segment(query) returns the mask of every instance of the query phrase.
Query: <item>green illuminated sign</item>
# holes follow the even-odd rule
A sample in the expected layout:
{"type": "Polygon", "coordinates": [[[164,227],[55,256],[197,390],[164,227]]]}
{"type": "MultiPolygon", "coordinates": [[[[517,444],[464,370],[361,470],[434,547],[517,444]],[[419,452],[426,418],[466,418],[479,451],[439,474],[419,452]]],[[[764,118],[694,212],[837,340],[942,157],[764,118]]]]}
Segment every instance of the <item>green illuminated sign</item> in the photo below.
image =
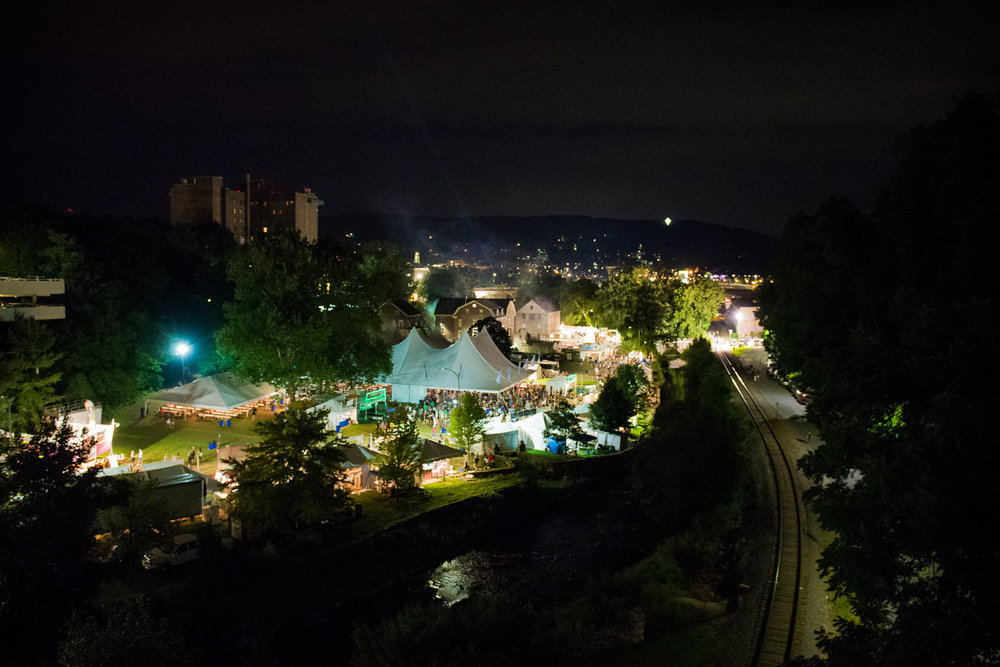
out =
{"type": "Polygon", "coordinates": [[[577,376],[576,374],[572,374],[567,376],[567,383],[571,383],[575,384],[577,381],[577,376]]]}
{"type": "Polygon", "coordinates": [[[387,402],[386,388],[375,390],[375,391],[368,392],[363,396],[359,402],[359,409],[367,409],[381,402],[387,402]]]}

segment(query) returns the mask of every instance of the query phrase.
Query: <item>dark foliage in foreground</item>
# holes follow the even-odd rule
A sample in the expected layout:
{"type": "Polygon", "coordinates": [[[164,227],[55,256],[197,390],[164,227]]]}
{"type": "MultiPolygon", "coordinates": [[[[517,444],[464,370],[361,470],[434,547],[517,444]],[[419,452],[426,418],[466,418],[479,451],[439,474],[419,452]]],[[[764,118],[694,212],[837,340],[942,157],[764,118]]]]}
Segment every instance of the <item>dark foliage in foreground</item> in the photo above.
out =
{"type": "Polygon", "coordinates": [[[1000,118],[997,101],[969,95],[943,121],[911,131],[898,143],[898,167],[873,213],[866,217],[842,200],[829,201],[815,214],[792,218],[782,238],[773,282],[760,296],[773,350],[786,370],[801,372],[797,382],[814,395],[808,416],[819,426],[825,443],[803,459],[802,468],[815,484],[806,495],[824,527],[837,534],[819,564],[836,592],[849,598],[859,622],[838,619],[834,633],[823,633],[820,643],[831,665],[971,665],[1000,663],[1000,570],[997,566],[1000,538],[995,526],[995,426],[990,418],[1000,410],[997,356],[983,346],[998,308],[993,270],[1000,243],[1000,118]]]}

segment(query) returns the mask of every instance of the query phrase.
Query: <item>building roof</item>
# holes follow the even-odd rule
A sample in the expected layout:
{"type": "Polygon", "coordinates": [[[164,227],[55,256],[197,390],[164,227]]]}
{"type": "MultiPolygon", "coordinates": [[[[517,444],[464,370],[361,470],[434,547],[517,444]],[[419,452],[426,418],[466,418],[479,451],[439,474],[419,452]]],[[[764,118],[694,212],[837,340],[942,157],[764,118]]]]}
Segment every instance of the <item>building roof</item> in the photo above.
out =
{"type": "Polygon", "coordinates": [[[457,298],[445,297],[437,300],[432,307],[432,312],[436,315],[453,315],[460,308],[471,300],[464,298],[457,298]]]}
{"type": "Polygon", "coordinates": [[[440,298],[433,307],[433,313],[436,315],[454,315],[461,308],[470,304],[478,304],[489,310],[491,315],[494,311],[499,310],[505,314],[509,301],[496,301],[491,299],[477,298],[440,298]]]}
{"type": "Polygon", "coordinates": [[[400,299],[393,299],[390,303],[405,316],[410,317],[418,317],[421,315],[421,311],[411,302],[400,299]]]}
{"type": "Polygon", "coordinates": [[[345,455],[345,461],[342,467],[349,468],[354,468],[369,464],[373,460],[377,457],[377,453],[370,449],[356,443],[342,443],[337,445],[345,455]]]}
{"type": "Polygon", "coordinates": [[[425,438],[423,441],[423,448],[422,463],[428,463],[441,460],[463,456],[463,452],[461,450],[451,447],[439,442],[425,438]]]}
{"type": "Polygon", "coordinates": [[[140,476],[144,479],[155,481],[159,487],[171,486],[191,483],[195,482],[199,483],[204,482],[208,485],[208,491],[215,491],[223,488],[213,479],[176,461],[155,461],[157,462],[143,463],[142,470],[133,473],[128,465],[99,469],[99,476],[133,475],[140,476]]]}
{"type": "Polygon", "coordinates": [[[541,311],[548,313],[556,312],[559,310],[548,299],[538,296],[529,301],[520,310],[524,311],[527,308],[528,304],[534,303],[541,311]]]}

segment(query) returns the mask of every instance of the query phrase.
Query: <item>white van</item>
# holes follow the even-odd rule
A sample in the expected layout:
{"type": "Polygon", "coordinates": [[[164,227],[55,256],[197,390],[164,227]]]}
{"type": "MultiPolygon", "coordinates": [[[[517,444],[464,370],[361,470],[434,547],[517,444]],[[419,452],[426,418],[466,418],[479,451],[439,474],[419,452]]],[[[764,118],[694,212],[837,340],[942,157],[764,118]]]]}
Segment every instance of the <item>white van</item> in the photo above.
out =
{"type": "Polygon", "coordinates": [[[144,555],[142,559],[142,564],[145,569],[150,570],[192,562],[200,558],[200,550],[197,538],[192,533],[175,536],[166,549],[154,548],[144,555]]]}

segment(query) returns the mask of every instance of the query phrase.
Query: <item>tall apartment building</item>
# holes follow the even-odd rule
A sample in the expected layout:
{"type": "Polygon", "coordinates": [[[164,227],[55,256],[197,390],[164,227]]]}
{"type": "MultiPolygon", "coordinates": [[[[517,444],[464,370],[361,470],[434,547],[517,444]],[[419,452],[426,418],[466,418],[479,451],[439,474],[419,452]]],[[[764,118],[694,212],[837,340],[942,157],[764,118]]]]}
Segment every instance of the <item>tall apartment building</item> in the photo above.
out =
{"type": "Polygon", "coordinates": [[[284,191],[277,191],[259,183],[250,189],[249,206],[250,215],[249,224],[249,236],[253,237],[279,229],[290,230],[297,230],[301,236],[311,241],[318,240],[318,207],[324,203],[307,187],[304,192],[284,191]]]}
{"type": "Polygon", "coordinates": [[[277,229],[297,230],[301,236],[310,241],[318,240],[318,207],[324,203],[307,187],[303,193],[291,191],[276,191],[259,181],[245,190],[226,188],[220,176],[201,176],[192,178],[182,178],[180,182],[171,187],[170,194],[171,220],[173,224],[193,224],[210,221],[224,226],[241,242],[277,229]]]}

